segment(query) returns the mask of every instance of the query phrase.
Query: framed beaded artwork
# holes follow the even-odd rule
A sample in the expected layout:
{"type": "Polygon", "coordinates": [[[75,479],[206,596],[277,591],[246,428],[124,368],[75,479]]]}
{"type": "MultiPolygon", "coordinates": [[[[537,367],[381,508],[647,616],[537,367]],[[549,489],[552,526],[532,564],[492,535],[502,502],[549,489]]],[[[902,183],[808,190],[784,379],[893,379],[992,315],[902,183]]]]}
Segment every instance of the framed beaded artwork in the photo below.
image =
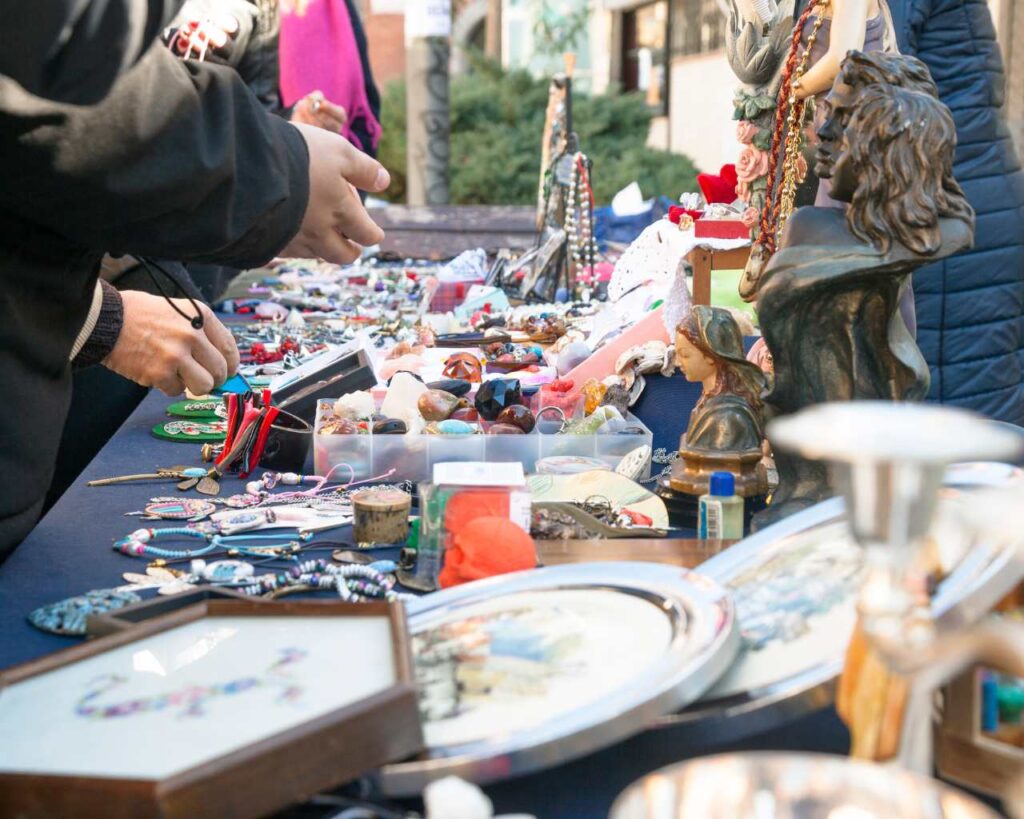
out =
{"type": "Polygon", "coordinates": [[[256,817],[275,812],[318,791],[335,787],[387,762],[408,757],[423,746],[403,609],[400,604],[305,601],[282,602],[210,600],[0,673],[0,815],[106,816],[213,816],[256,817]]]}
{"type": "Polygon", "coordinates": [[[416,795],[431,781],[451,774],[481,783],[520,775],[589,753],[642,730],[651,720],[696,699],[729,666],[739,645],[732,604],[723,588],[703,577],[675,567],[640,563],[610,562],[559,566],[515,573],[445,590],[407,603],[427,751],[422,759],[385,766],[380,775],[381,788],[389,795],[416,795]]]}

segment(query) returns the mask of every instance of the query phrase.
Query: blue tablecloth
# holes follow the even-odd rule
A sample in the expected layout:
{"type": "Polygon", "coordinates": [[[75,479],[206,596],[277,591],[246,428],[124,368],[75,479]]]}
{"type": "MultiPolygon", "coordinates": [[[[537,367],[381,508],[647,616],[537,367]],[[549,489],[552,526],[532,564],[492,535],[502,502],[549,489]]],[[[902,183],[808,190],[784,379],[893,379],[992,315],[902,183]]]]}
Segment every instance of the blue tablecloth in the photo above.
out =
{"type": "MultiPolygon", "coordinates": [[[[150,497],[177,494],[173,482],[150,482],[91,488],[84,485],[89,479],[149,471],[159,466],[198,465],[198,446],[156,440],[149,431],[164,415],[169,400],[154,391],[143,401],[116,435],[0,569],[0,669],[79,643],[78,639],[46,634],[30,626],[24,617],[35,607],[89,590],[120,585],[122,572],[141,569],[146,563],[114,552],[111,543],[144,523],[123,513],[141,509],[150,497]]],[[[606,816],[613,798],[634,779],[658,767],[686,757],[740,747],[720,745],[713,736],[667,734],[651,731],[611,748],[535,775],[487,787],[499,812],[527,811],[545,819],[588,819],[606,816]]],[[[671,378],[652,377],[637,413],[654,432],[655,445],[674,449],[699,390],[678,376],[671,378]]],[[[750,738],[741,743],[745,748],[845,751],[848,737],[833,713],[829,711],[806,718],[779,731],[750,738]]],[[[241,492],[241,481],[227,478],[221,494],[241,492]]],[[[345,540],[347,530],[320,536],[345,540]]]]}
{"type": "MultiPolygon", "coordinates": [[[[122,556],[111,548],[114,541],[149,523],[124,513],[141,509],[151,497],[178,495],[173,481],[131,483],[105,487],[86,487],[85,482],[90,479],[154,471],[156,467],[179,465],[200,466],[198,445],[158,440],[149,432],[157,422],[168,419],[164,411],[170,400],[154,391],[147,397],[70,488],[0,568],[0,668],[79,643],[80,639],[42,633],[27,622],[26,615],[36,607],[93,589],[108,588],[123,585],[122,572],[145,570],[146,560],[122,556]]],[[[231,478],[225,480],[222,495],[243,491],[240,481],[231,478]]],[[[158,521],[157,526],[173,525],[158,521]]]]}

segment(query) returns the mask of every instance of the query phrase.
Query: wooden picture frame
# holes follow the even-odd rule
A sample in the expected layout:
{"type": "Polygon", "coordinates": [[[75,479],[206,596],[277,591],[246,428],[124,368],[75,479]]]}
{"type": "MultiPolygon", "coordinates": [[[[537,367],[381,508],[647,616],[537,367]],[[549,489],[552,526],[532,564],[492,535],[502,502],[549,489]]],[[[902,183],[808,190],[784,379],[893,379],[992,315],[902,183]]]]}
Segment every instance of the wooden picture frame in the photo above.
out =
{"type": "Polygon", "coordinates": [[[159,595],[124,607],[88,617],[86,621],[86,635],[90,638],[104,637],[135,627],[141,623],[202,603],[214,600],[237,600],[253,602],[253,598],[230,589],[207,585],[167,596],[159,595]]]}
{"type": "MultiPolygon", "coordinates": [[[[367,771],[417,753],[424,746],[403,604],[372,602],[354,604],[329,601],[244,601],[212,599],[0,673],[0,725],[30,724],[20,735],[46,735],[45,750],[39,737],[19,743],[19,733],[4,729],[9,761],[0,758],[0,817],[101,816],[111,819],[146,817],[262,817],[350,780],[367,771]],[[325,627],[321,618],[335,618],[356,623],[344,640],[362,639],[378,630],[364,618],[384,618],[391,637],[390,651],[376,643],[376,655],[392,660],[380,677],[391,684],[369,683],[371,694],[336,707],[324,701],[300,709],[284,704],[275,713],[255,712],[247,731],[268,730],[266,735],[221,754],[200,739],[183,741],[182,713],[173,713],[179,702],[149,708],[141,717],[161,722],[166,730],[155,733],[151,722],[144,736],[135,722],[139,748],[120,748],[109,732],[124,731],[125,721],[101,733],[120,713],[113,707],[72,724],[82,714],[81,705],[64,721],[38,725],[15,706],[48,687],[63,686],[77,675],[93,674],[94,659],[107,656],[111,668],[123,667],[128,653],[138,669],[137,658],[146,654],[180,659],[175,640],[186,645],[206,622],[214,635],[230,624],[245,630],[245,639],[231,644],[233,652],[272,645],[271,634],[318,638],[341,633],[325,627]],[[110,776],[69,772],[37,770],[23,760],[11,766],[34,740],[36,757],[50,764],[50,753],[64,753],[58,731],[86,733],[73,739],[72,746],[90,743],[100,757],[123,753],[124,766],[139,766],[125,777],[123,766],[110,766],[110,776]],[[139,776],[149,766],[181,764],[182,754],[194,753],[196,762],[171,770],[167,776],[139,776]],[[264,622],[264,631],[251,629],[250,622],[283,617],[296,619],[295,629],[277,619],[264,622]],[[272,727],[274,721],[286,723],[298,714],[284,729],[272,727]],[[117,652],[124,646],[135,646],[132,652],[117,652]],[[31,685],[16,693],[19,684],[31,685]]],[[[334,646],[320,647],[311,640],[310,663],[290,672],[289,680],[334,692],[334,676],[322,674],[325,661],[335,662],[339,681],[348,681],[359,658],[335,657],[334,646]]],[[[234,689],[240,696],[215,699],[223,723],[230,709],[253,708],[251,689],[234,689]]],[[[239,721],[228,721],[236,736],[223,732],[213,716],[202,714],[206,736],[224,737],[225,748],[238,741],[239,721]]],[[[234,662],[227,650],[219,655],[221,666],[234,662]]],[[[279,692],[281,683],[276,679],[262,691],[279,692]]],[[[202,690],[223,695],[227,686],[211,687],[202,690]]],[[[189,672],[212,676],[209,666],[189,672]]],[[[60,710],[44,701],[38,711],[60,710]]],[[[102,764],[91,758],[82,764],[88,767],[102,764]]],[[[196,687],[205,680],[181,680],[196,687]]],[[[377,672],[368,665],[366,675],[372,679],[377,672]]],[[[242,675],[251,671],[230,664],[242,675]]]]}

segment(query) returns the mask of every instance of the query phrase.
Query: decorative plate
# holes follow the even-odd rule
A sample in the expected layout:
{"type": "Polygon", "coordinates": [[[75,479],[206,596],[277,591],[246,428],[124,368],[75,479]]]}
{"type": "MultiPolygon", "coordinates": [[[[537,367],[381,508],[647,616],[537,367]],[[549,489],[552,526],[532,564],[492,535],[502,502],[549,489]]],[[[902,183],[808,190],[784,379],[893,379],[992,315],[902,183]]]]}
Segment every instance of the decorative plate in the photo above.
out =
{"type": "MultiPolygon", "coordinates": [[[[744,540],[704,563],[699,570],[726,586],[734,596],[742,641],[737,661],[698,702],[680,714],[659,720],[658,729],[689,726],[696,722],[715,722],[722,741],[773,727],[781,721],[830,704],[856,618],[855,606],[863,562],[862,551],[853,541],[843,517],[843,501],[834,498],[795,515],[744,540]]],[[[941,624],[952,625],[974,622],[1024,578],[1024,555],[1018,555],[1014,544],[967,536],[962,526],[963,510],[970,506],[972,489],[1021,480],[1022,472],[999,464],[957,464],[946,473],[947,486],[942,490],[931,541],[935,559],[948,573],[933,598],[931,609],[941,624]]]]}
{"type": "Polygon", "coordinates": [[[391,765],[381,771],[381,785],[388,795],[417,795],[428,782],[451,774],[480,783],[516,776],[584,755],[637,733],[656,718],[698,698],[734,659],[738,641],[731,599],[720,586],[692,572],[660,564],[609,562],[548,567],[467,584],[408,602],[407,607],[427,750],[424,759],[391,765]]]}

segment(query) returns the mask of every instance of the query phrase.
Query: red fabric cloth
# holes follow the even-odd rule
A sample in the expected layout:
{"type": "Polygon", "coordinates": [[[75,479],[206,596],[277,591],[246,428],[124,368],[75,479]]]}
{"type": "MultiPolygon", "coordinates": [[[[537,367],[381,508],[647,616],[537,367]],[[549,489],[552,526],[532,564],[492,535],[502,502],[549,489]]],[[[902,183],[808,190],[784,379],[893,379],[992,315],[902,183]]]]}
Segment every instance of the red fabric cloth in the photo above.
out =
{"type": "Polygon", "coordinates": [[[536,564],[536,551],[533,539],[521,528],[506,517],[486,516],[473,518],[455,532],[452,545],[446,551],[443,568],[439,575],[439,584],[443,588],[507,573],[534,568],[536,564]]]}
{"type": "Polygon", "coordinates": [[[373,114],[367,96],[361,59],[345,0],[311,0],[302,15],[282,10],[279,41],[280,89],[284,106],[291,106],[313,91],[320,90],[327,100],[343,107],[348,115],[342,134],[359,148],[376,148],[382,128],[373,114]],[[364,146],[349,125],[358,119],[364,119],[372,142],[372,146],[364,146]]]}
{"type": "Polygon", "coordinates": [[[722,166],[718,175],[705,173],[698,174],[697,181],[707,203],[718,203],[731,204],[736,198],[736,188],[738,181],[735,164],[727,164],[722,166]]]}

